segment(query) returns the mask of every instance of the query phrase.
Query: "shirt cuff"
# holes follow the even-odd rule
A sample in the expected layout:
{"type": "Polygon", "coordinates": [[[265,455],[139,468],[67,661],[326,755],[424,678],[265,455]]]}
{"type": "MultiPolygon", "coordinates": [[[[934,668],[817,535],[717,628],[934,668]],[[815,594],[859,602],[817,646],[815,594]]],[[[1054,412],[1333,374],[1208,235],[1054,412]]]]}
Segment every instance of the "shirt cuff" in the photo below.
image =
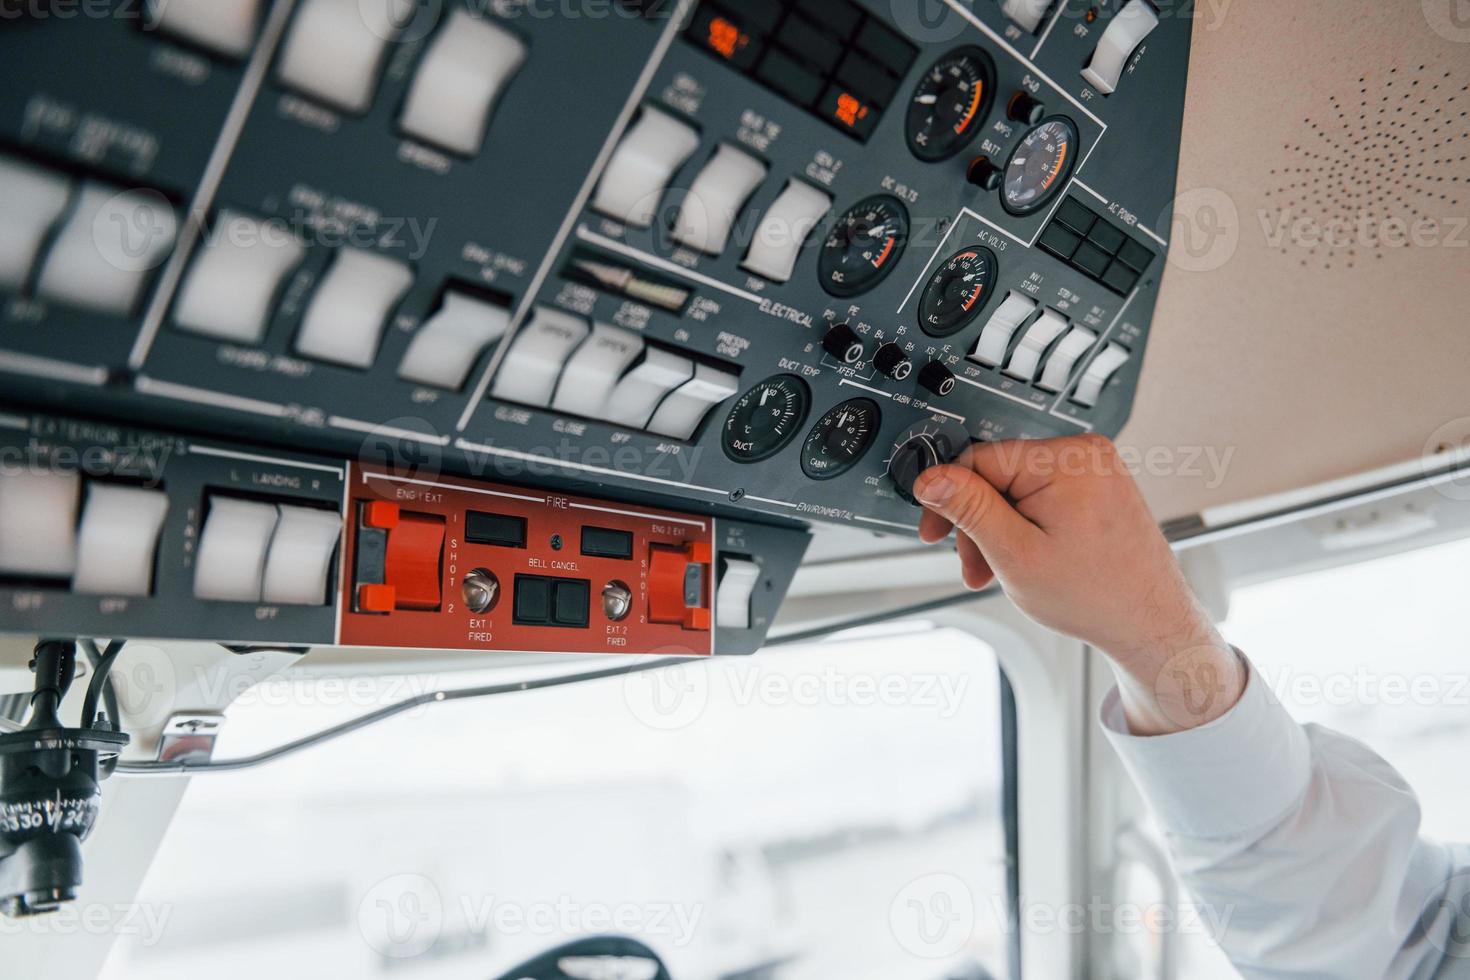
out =
{"type": "Polygon", "coordinates": [[[1260,675],[1251,666],[1243,697],[1229,712],[1205,726],[1176,734],[1148,737],[1131,735],[1116,688],[1102,702],[1101,720],[1107,736],[1167,833],[1196,839],[1224,839],[1247,835],[1273,826],[1304,795],[1310,779],[1311,751],[1306,732],[1283,708],[1260,675]]]}

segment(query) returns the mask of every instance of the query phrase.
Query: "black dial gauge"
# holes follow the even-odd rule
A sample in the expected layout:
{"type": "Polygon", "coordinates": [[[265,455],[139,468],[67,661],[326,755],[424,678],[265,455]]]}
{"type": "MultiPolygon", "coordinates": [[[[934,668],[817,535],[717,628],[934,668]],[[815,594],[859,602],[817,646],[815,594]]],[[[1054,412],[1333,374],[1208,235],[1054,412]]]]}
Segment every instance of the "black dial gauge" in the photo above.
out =
{"type": "Polygon", "coordinates": [[[810,397],[806,383],[794,375],[779,375],[761,382],[738,399],[728,415],[724,428],[724,448],[727,455],[736,462],[751,463],[766,459],[778,452],[790,443],[807,416],[810,397]]]}
{"type": "Polygon", "coordinates": [[[842,403],[829,411],[819,420],[807,436],[802,453],[802,468],[806,475],[815,480],[827,480],[846,472],[865,456],[874,443],[881,421],[881,413],[877,404],[865,397],[842,403]]]}
{"type": "Polygon", "coordinates": [[[923,75],[912,97],[906,119],[906,132],[910,150],[921,160],[935,162],[954,156],[970,143],[982,128],[992,106],[995,87],[995,71],[990,56],[979,47],[965,46],[950,52],[934,63],[923,75]]]}
{"type": "Polygon", "coordinates": [[[1075,123],[1064,117],[1057,116],[1045,120],[1029,131],[1013,152],[1005,170],[1002,195],[1003,205],[1010,213],[1023,216],[1033,213],[1046,205],[1065,183],[1076,162],[1079,138],[1075,123]]]}
{"type": "Polygon", "coordinates": [[[876,195],[859,202],[839,218],[824,243],[819,264],[820,279],[825,291],[837,297],[848,297],[870,290],[882,282],[897,264],[906,247],[909,231],[909,216],[906,208],[897,198],[887,195],[876,195]]]}
{"type": "Polygon", "coordinates": [[[920,327],[929,335],[937,337],[951,336],[974,322],[988,302],[997,278],[997,258],[988,248],[972,247],[953,255],[939,267],[925,287],[919,306],[920,327]]]}

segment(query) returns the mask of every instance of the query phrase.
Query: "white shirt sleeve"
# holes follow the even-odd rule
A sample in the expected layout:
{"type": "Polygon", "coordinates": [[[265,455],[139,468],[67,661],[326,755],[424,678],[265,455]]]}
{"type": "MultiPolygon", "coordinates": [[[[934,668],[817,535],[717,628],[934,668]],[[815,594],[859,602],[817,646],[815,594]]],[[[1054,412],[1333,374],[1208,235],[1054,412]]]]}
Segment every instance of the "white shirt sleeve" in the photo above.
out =
{"type": "MultiPolygon", "coordinates": [[[[1101,719],[1108,736],[1165,831],[1178,873],[1219,933],[1214,938],[1247,980],[1437,980],[1470,978],[1470,849],[1420,838],[1420,808],[1414,793],[1391,766],[1358,742],[1323,728],[1296,724],[1254,670],[1240,703],[1210,725],[1175,735],[1139,738],[1130,734],[1116,690],[1104,702],[1101,719]]],[[[1446,773],[1446,779],[1470,778],[1466,773],[1446,773]]]]}

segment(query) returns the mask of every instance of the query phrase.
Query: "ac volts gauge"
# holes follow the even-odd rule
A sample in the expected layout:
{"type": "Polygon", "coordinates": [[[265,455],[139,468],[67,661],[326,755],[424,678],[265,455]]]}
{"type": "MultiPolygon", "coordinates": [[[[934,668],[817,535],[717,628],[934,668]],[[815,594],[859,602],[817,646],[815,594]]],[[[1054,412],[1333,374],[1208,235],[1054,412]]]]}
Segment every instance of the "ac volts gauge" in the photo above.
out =
{"type": "Polygon", "coordinates": [[[820,282],[828,293],[840,297],[849,297],[872,289],[884,280],[896,266],[906,247],[909,234],[909,216],[906,208],[898,199],[889,195],[875,195],[857,203],[839,218],[823,244],[819,265],[820,282]]]}
{"type": "Polygon", "coordinates": [[[906,131],[909,147],[916,157],[927,162],[936,162],[950,158],[966,147],[981,130],[993,104],[995,85],[995,69],[990,56],[979,47],[965,46],[950,52],[934,63],[922,76],[910,102],[906,119],[906,131]]]}
{"type": "Polygon", "coordinates": [[[1018,216],[1029,215],[1043,208],[1065,184],[1076,163],[1080,139],[1075,124],[1065,117],[1055,116],[1043,121],[1028,132],[1013,152],[1005,169],[1002,193],[1002,202],[1007,211],[1018,216]]]}
{"type": "Polygon", "coordinates": [[[724,450],[731,459],[740,463],[753,463],[769,458],[787,446],[798,432],[809,411],[810,394],[805,382],[795,375],[778,375],[761,382],[738,399],[730,411],[724,426],[724,450]]]}
{"type": "Polygon", "coordinates": [[[959,332],[975,321],[989,301],[997,276],[998,260],[989,249],[974,246],[955,254],[942,264],[926,285],[919,304],[919,320],[921,328],[932,337],[947,337],[959,332]]]}
{"type": "Polygon", "coordinates": [[[846,472],[864,457],[874,444],[881,422],[880,407],[870,399],[860,398],[842,403],[825,414],[810,431],[803,446],[802,467],[805,474],[815,480],[827,480],[846,472]]]}

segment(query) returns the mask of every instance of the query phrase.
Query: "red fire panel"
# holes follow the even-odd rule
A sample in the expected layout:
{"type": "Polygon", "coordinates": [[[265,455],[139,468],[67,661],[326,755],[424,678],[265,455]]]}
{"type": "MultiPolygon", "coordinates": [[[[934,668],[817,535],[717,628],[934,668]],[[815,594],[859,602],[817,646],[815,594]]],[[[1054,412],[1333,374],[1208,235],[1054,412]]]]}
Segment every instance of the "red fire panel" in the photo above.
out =
{"type": "MultiPolygon", "coordinates": [[[[713,653],[712,613],[714,525],[710,518],[468,480],[408,478],[381,469],[352,467],[339,642],[353,646],[500,651],[706,655],[713,653]],[[515,622],[516,577],[588,583],[589,609],[585,627],[515,622]],[[443,533],[438,572],[441,600],[438,610],[360,601],[383,591],[382,582],[402,581],[404,553],[421,554],[435,527],[443,533]],[[471,512],[495,516],[495,527],[515,527],[515,519],[525,520],[525,547],[467,541],[467,515],[471,512]],[[582,529],[587,526],[631,535],[631,559],[582,555],[582,529]],[[370,571],[359,582],[358,534],[387,534],[385,579],[370,571]],[[603,590],[619,583],[633,595],[627,618],[615,622],[604,609],[603,590]],[[484,613],[472,611],[467,600],[489,575],[497,585],[494,604],[484,613]],[[408,525],[415,539],[396,538],[408,525]]],[[[433,571],[418,565],[411,580],[427,587],[433,571]]],[[[579,588],[553,589],[552,596],[580,598],[579,588]]],[[[558,617],[554,604],[548,622],[558,617]]]]}

